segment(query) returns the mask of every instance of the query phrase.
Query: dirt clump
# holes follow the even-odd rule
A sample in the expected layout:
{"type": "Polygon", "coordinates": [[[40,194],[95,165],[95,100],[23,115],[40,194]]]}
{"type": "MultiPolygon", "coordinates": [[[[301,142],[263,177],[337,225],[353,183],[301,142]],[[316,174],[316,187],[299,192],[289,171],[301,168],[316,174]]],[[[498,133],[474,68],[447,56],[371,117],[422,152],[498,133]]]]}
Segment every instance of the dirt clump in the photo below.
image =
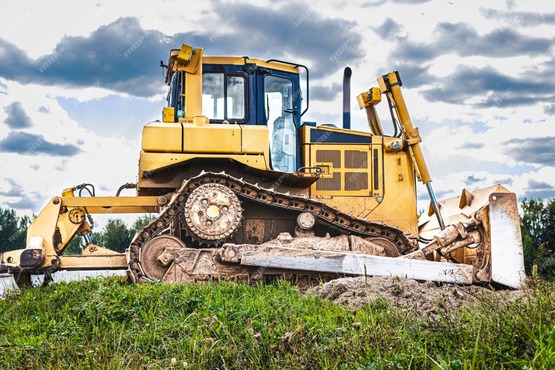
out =
{"type": "Polygon", "coordinates": [[[450,284],[441,284],[428,281],[422,282],[414,280],[392,277],[357,277],[353,278],[343,278],[330,281],[320,286],[310,289],[306,294],[313,294],[336,303],[353,307],[359,307],[363,305],[380,299],[388,302],[395,307],[415,309],[419,314],[436,314],[451,309],[456,309],[473,302],[493,296],[505,300],[512,300],[524,296],[524,291],[500,290],[495,291],[489,288],[477,286],[465,286],[450,284]]]}

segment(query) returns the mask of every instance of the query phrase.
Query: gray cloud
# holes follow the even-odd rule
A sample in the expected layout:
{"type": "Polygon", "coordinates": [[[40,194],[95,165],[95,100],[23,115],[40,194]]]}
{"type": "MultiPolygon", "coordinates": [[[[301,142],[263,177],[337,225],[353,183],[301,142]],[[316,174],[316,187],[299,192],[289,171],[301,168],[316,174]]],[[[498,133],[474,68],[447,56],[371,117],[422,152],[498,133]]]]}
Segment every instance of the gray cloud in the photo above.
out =
{"type": "Polygon", "coordinates": [[[364,2],[361,6],[364,7],[378,7],[389,2],[390,3],[411,4],[417,5],[418,4],[422,4],[430,1],[432,0],[372,0],[364,2]]]}
{"type": "Polygon", "coordinates": [[[21,104],[21,103],[16,101],[9,105],[5,107],[4,106],[4,110],[8,115],[4,122],[11,128],[18,129],[31,127],[32,125],[31,119],[29,117],[26,113],[21,104]]]}
{"type": "Polygon", "coordinates": [[[529,191],[525,191],[523,195],[523,198],[532,199],[555,199],[555,190],[531,190],[529,191]]]}
{"type": "Polygon", "coordinates": [[[493,181],[493,183],[497,183],[503,185],[509,185],[509,186],[513,184],[513,179],[511,178],[500,178],[502,179],[497,179],[493,181]]]}
{"type": "Polygon", "coordinates": [[[476,68],[461,66],[450,76],[441,80],[442,85],[431,89],[423,90],[423,96],[430,101],[441,101],[454,104],[465,104],[465,100],[479,96],[484,98],[479,102],[472,104],[480,107],[503,106],[519,106],[536,104],[540,101],[553,100],[555,97],[553,89],[554,77],[543,75],[539,78],[535,79],[528,75],[519,78],[507,76],[500,73],[492,67],[476,68]]]}
{"type": "Polygon", "coordinates": [[[480,143],[470,142],[466,143],[465,143],[459,147],[462,149],[480,149],[484,147],[484,144],[480,143]]]}
{"type": "Polygon", "coordinates": [[[537,181],[531,178],[528,182],[528,187],[524,195],[527,198],[533,199],[537,198],[544,199],[549,199],[555,197],[555,187],[545,182],[541,181],[537,181]]]}
{"type": "Polygon", "coordinates": [[[395,67],[399,72],[403,84],[411,88],[415,88],[427,85],[435,79],[428,73],[429,66],[427,66],[416,64],[409,62],[404,64],[401,62],[396,65],[395,67]]]}
{"type": "Polygon", "coordinates": [[[316,7],[293,12],[291,8],[299,8],[298,2],[284,1],[279,8],[269,11],[267,8],[245,3],[229,3],[215,0],[213,12],[217,18],[210,33],[187,33],[173,36],[174,40],[184,40],[197,46],[204,47],[206,52],[211,55],[215,53],[245,55],[262,58],[291,59],[302,59],[310,61],[311,76],[316,78],[327,76],[349,64],[357,62],[364,56],[361,36],[352,29],[356,26],[355,22],[334,18],[324,18],[316,11],[316,7]]]}
{"type": "Polygon", "coordinates": [[[46,107],[42,106],[40,107],[39,107],[38,111],[41,113],[49,113],[49,109],[46,107]]]}
{"type": "Polygon", "coordinates": [[[547,166],[551,166],[555,167],[555,151],[554,149],[555,137],[551,136],[552,137],[547,137],[528,139],[512,139],[505,142],[506,147],[504,151],[506,155],[508,155],[519,161],[547,166]]]}
{"type": "Polygon", "coordinates": [[[390,18],[387,18],[385,22],[380,26],[375,28],[378,34],[382,35],[382,37],[388,39],[403,38],[401,35],[404,30],[403,26],[390,18]]]}
{"type": "Polygon", "coordinates": [[[508,57],[525,55],[532,56],[545,54],[553,42],[553,39],[523,35],[510,28],[501,28],[481,36],[473,27],[466,23],[440,23],[433,29],[438,38],[433,42],[421,43],[405,42],[399,49],[396,55],[404,60],[415,61],[427,61],[442,55],[452,53],[462,56],[508,57]]]}
{"type": "Polygon", "coordinates": [[[13,202],[6,202],[6,203],[10,208],[18,210],[36,210],[38,206],[41,202],[37,201],[36,198],[32,199],[28,197],[24,196],[17,201],[13,202]]]}
{"type": "Polygon", "coordinates": [[[0,52],[11,57],[0,59],[0,76],[25,83],[79,87],[99,86],[116,91],[142,96],[150,96],[162,90],[159,64],[159,60],[168,55],[169,47],[160,41],[166,36],[157,31],[144,31],[136,18],[120,18],[112,23],[98,28],[87,37],[75,36],[66,36],[61,39],[52,53],[36,59],[30,59],[21,49],[0,38],[0,52]]]}
{"type": "Polygon", "coordinates": [[[6,138],[0,141],[0,152],[15,153],[25,155],[32,155],[45,154],[51,156],[73,156],[79,153],[80,149],[76,146],[71,144],[60,144],[49,142],[42,135],[38,135],[17,131],[11,131],[6,138]]]}
{"type": "Polygon", "coordinates": [[[499,19],[505,21],[514,26],[531,27],[546,24],[551,25],[555,24],[555,14],[551,13],[535,13],[529,12],[507,11],[503,11],[495,9],[481,8],[480,11],[484,17],[492,19],[499,19]]]}
{"type": "Polygon", "coordinates": [[[2,196],[11,197],[16,197],[20,196],[25,193],[23,187],[14,180],[10,178],[4,178],[5,181],[10,185],[10,189],[6,191],[0,191],[0,195],[2,196]]]}
{"type": "Polygon", "coordinates": [[[478,178],[473,175],[469,175],[471,176],[468,176],[464,182],[465,182],[465,185],[470,186],[476,183],[481,182],[485,180],[484,178],[478,178]]]}
{"type": "Polygon", "coordinates": [[[550,104],[552,105],[546,106],[544,108],[544,113],[545,113],[549,115],[555,115],[555,104],[550,104]]]}
{"type": "Polygon", "coordinates": [[[332,83],[332,86],[316,85],[312,85],[310,88],[310,98],[315,100],[324,101],[329,101],[333,100],[336,96],[342,92],[342,85],[338,83],[332,83]]]}
{"type": "Polygon", "coordinates": [[[25,188],[11,178],[4,178],[5,181],[10,185],[10,189],[6,191],[0,191],[0,195],[7,197],[14,198],[20,198],[16,201],[7,201],[5,202],[10,208],[15,209],[25,209],[36,210],[43,202],[42,198],[39,193],[35,192],[29,192],[24,189],[25,188]]]}
{"type": "Polygon", "coordinates": [[[528,189],[531,190],[548,190],[555,189],[553,186],[545,182],[541,181],[537,181],[533,179],[529,179],[528,184],[528,189]]]}

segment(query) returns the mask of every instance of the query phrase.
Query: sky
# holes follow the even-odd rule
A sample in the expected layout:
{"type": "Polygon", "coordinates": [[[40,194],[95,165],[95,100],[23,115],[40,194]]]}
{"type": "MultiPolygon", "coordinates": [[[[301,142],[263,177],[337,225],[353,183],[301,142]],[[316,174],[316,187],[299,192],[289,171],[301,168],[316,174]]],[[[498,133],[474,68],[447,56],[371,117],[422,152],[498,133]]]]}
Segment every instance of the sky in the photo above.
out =
{"type": "MultiPolygon", "coordinates": [[[[169,50],[184,43],[205,49],[205,55],[233,55],[290,60],[310,67],[310,110],[302,119],[320,123],[341,125],[342,107],[341,87],[343,70],[347,65],[353,70],[352,93],[353,129],[368,131],[366,116],[357,106],[355,96],[376,84],[378,76],[397,69],[403,82],[403,91],[414,125],[419,127],[437,198],[457,196],[464,187],[472,190],[500,183],[522,198],[555,198],[555,2],[550,1],[336,0],[319,1],[259,0],[183,2],[172,0],[158,2],[90,1],[11,1],[0,14],[0,208],[14,208],[21,214],[38,213],[47,201],[64,189],[81,183],[94,183],[97,195],[114,195],[120,184],[136,181],[142,125],[160,118],[166,95],[160,60],[166,61],[169,50]]],[[[427,201],[425,187],[419,187],[420,205],[427,201]]],[[[388,126],[387,112],[381,108],[383,126],[388,126]]]]}

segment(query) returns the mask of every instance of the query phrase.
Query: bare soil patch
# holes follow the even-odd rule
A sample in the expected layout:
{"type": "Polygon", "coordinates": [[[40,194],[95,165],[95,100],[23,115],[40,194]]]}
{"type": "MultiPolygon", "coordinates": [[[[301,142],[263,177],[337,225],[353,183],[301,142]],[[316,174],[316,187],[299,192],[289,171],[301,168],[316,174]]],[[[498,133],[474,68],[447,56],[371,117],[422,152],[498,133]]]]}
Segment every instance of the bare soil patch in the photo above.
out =
{"type": "Polygon", "coordinates": [[[509,301],[524,297],[525,290],[493,290],[489,288],[478,286],[465,286],[449,284],[440,284],[428,281],[424,282],[408,279],[389,277],[357,277],[355,278],[343,278],[330,281],[322,285],[309,290],[307,294],[313,294],[336,303],[353,307],[359,307],[365,304],[381,299],[390,303],[395,307],[415,309],[419,314],[436,314],[449,309],[456,309],[476,301],[496,297],[504,301],[509,301]]]}

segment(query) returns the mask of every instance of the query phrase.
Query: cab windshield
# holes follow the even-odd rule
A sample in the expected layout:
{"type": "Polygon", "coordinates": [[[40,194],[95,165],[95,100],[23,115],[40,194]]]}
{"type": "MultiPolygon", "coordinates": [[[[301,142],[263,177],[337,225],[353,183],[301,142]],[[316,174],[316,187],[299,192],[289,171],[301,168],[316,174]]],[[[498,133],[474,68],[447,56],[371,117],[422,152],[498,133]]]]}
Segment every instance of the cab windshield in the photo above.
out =
{"type": "Polygon", "coordinates": [[[226,120],[232,123],[235,121],[242,121],[246,119],[245,88],[245,77],[238,75],[226,75],[222,73],[204,73],[202,80],[202,99],[203,115],[207,117],[211,120],[226,120]]]}

